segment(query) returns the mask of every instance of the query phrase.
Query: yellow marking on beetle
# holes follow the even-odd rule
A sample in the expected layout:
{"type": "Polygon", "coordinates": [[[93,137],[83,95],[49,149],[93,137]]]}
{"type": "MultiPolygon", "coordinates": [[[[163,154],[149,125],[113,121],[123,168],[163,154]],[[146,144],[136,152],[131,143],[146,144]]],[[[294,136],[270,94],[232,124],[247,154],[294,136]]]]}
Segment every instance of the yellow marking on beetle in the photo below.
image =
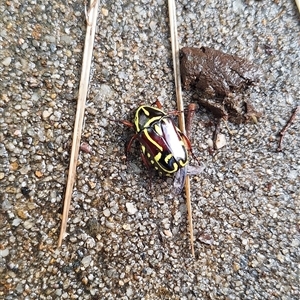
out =
{"type": "Polygon", "coordinates": [[[176,172],[178,169],[178,165],[179,164],[175,163],[173,165],[173,171],[171,172],[176,172]]]}
{"type": "Polygon", "coordinates": [[[144,107],[146,106],[141,106],[136,110],[134,123],[136,127],[137,132],[141,131],[140,130],[139,123],[139,117],[140,111],[144,111],[142,112],[147,116],[151,115],[150,114],[150,112],[144,107]]]}
{"type": "Polygon", "coordinates": [[[166,163],[168,164],[168,163],[173,156],[173,154],[171,153],[167,155],[164,160],[165,160],[166,163]]]}
{"type": "Polygon", "coordinates": [[[144,145],[141,145],[142,152],[145,154],[146,149],[144,145]]]}
{"type": "MultiPolygon", "coordinates": [[[[146,137],[151,143],[157,147],[159,151],[163,151],[163,148],[156,142],[152,139],[147,131],[148,130],[144,130],[144,133],[146,137]]],[[[160,152],[159,154],[161,154],[160,152]]]]}
{"type": "MultiPolygon", "coordinates": [[[[154,158],[154,159],[159,166],[162,171],[164,171],[165,175],[169,175],[175,173],[179,168],[178,164],[175,161],[173,164],[173,168],[172,170],[168,170],[163,167],[159,162],[162,156],[163,155],[159,152],[154,158]]],[[[170,154],[165,157],[166,164],[171,159],[172,155],[173,154],[170,154]]],[[[157,169],[156,166],[155,168],[157,169]]]]}
{"type": "Polygon", "coordinates": [[[154,130],[156,131],[158,135],[162,136],[163,134],[160,126],[156,124],[154,126],[154,130]]]}
{"type": "Polygon", "coordinates": [[[162,117],[166,115],[163,111],[157,108],[149,106],[141,106],[136,110],[134,122],[136,129],[137,132],[147,127],[148,127],[154,122],[161,119],[162,117]],[[147,117],[149,117],[151,114],[151,110],[154,111],[152,110],[159,112],[161,115],[156,116],[151,118],[151,116],[149,119],[146,123],[142,125],[142,128],[140,128],[139,123],[139,114],[140,116],[141,112],[147,117]]]}
{"type": "Polygon", "coordinates": [[[173,164],[173,168],[172,170],[168,170],[164,168],[159,164],[160,168],[160,169],[164,171],[165,175],[170,176],[171,176],[171,174],[175,173],[179,168],[178,164],[176,163],[173,164]]]}
{"type": "Polygon", "coordinates": [[[145,123],[144,128],[149,127],[151,124],[152,123],[156,121],[161,119],[161,116],[156,116],[158,117],[153,117],[149,119],[149,121],[145,123]]]}
{"type": "Polygon", "coordinates": [[[189,161],[186,160],[185,162],[181,160],[180,159],[179,163],[181,167],[184,167],[187,163],[189,161]]]}
{"type": "Polygon", "coordinates": [[[162,155],[160,151],[154,158],[154,159],[157,163],[161,158],[162,155]]]}
{"type": "Polygon", "coordinates": [[[150,158],[151,156],[151,154],[149,153],[147,153],[147,157],[150,158]]]}
{"type": "Polygon", "coordinates": [[[152,160],[150,160],[150,163],[152,164],[156,163],[152,160]]]}
{"type": "Polygon", "coordinates": [[[147,117],[148,115],[149,117],[150,113],[145,107],[146,106],[142,106],[137,110],[142,110],[147,117]]]}
{"type": "Polygon", "coordinates": [[[151,124],[156,121],[162,118],[160,117],[162,116],[153,117],[148,120],[142,127],[143,128],[140,128],[139,123],[139,119],[137,115],[136,116],[134,122],[136,129],[137,132],[139,132],[145,128],[150,127],[151,124]]]}

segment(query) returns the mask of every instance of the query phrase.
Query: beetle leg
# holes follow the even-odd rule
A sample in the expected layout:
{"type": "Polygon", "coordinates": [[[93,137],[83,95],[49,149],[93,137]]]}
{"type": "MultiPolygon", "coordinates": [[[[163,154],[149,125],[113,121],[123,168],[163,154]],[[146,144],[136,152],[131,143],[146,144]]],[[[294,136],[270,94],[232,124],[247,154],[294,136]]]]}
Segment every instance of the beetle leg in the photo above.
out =
{"type": "Polygon", "coordinates": [[[162,105],[160,101],[158,100],[156,100],[152,105],[152,106],[156,105],[158,107],[156,108],[162,109],[162,105]]]}
{"type": "Polygon", "coordinates": [[[193,158],[198,161],[198,159],[194,154],[192,150],[192,148],[191,143],[189,139],[185,134],[180,131],[179,132],[179,133],[184,143],[186,148],[190,153],[193,158]]]}
{"type": "Polygon", "coordinates": [[[186,120],[186,131],[187,137],[190,137],[190,133],[192,125],[192,121],[197,107],[198,106],[194,103],[190,103],[188,107],[188,110],[186,120]]]}
{"type": "Polygon", "coordinates": [[[190,140],[188,138],[184,133],[180,132],[179,132],[184,143],[186,148],[189,152],[192,152],[192,148],[190,140]]]}
{"type": "Polygon", "coordinates": [[[125,153],[127,159],[128,155],[128,154],[133,143],[138,136],[136,133],[135,135],[133,135],[125,148],[125,153]]]}
{"type": "Polygon", "coordinates": [[[134,127],[134,124],[126,120],[119,120],[119,122],[129,127],[134,127]]]}
{"type": "Polygon", "coordinates": [[[109,118],[107,118],[111,121],[121,123],[126,126],[130,127],[134,127],[134,124],[129,121],[125,120],[116,120],[109,118]]]}
{"type": "Polygon", "coordinates": [[[151,166],[144,153],[142,151],[141,153],[141,157],[143,162],[146,167],[150,169],[151,166]]]}

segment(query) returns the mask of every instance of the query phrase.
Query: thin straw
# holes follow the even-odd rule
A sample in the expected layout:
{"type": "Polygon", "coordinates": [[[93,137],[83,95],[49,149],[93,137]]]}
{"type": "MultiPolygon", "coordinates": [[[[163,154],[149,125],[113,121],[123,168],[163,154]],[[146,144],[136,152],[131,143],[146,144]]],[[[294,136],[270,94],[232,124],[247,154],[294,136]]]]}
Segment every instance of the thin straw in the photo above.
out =
{"type": "MultiPolygon", "coordinates": [[[[171,38],[172,50],[173,61],[175,82],[176,93],[177,103],[177,108],[179,112],[179,126],[180,130],[184,133],[186,132],[185,127],[184,112],[183,114],[184,109],[182,97],[181,78],[180,74],[179,51],[179,47],[177,31],[176,14],[176,8],[174,0],[168,0],[169,13],[170,25],[171,38]]],[[[190,234],[190,239],[192,256],[194,257],[194,237],[193,230],[192,211],[190,193],[190,183],[189,176],[186,176],[185,182],[186,202],[188,214],[188,218],[190,234]]]]}
{"type": "Polygon", "coordinates": [[[60,247],[66,231],[68,217],[70,205],[76,174],[76,168],[79,150],[81,136],[85,109],[86,97],[88,88],[90,71],[93,49],[94,40],[97,17],[99,2],[98,0],[92,0],[86,21],[87,25],[83,58],[81,76],[77,106],[76,117],[74,126],[73,139],[72,145],[70,162],[64,202],[63,214],[59,239],[58,243],[58,247],[60,247]]]}
{"type": "Polygon", "coordinates": [[[295,0],[297,6],[300,13],[300,0],[295,0]]]}

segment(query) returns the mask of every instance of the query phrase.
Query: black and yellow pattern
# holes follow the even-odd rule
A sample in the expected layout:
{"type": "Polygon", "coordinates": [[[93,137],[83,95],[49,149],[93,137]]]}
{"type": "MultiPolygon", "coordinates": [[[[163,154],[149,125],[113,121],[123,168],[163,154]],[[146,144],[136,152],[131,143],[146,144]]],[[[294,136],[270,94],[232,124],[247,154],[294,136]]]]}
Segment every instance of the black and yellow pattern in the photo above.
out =
{"type": "Polygon", "coordinates": [[[181,168],[186,166],[188,162],[188,154],[187,152],[190,148],[190,143],[188,139],[175,125],[171,117],[169,116],[160,109],[160,103],[156,103],[158,107],[148,106],[145,105],[141,106],[136,110],[134,122],[136,133],[129,143],[128,147],[129,149],[132,143],[136,138],[140,142],[143,159],[148,166],[152,166],[161,173],[167,175],[171,175],[177,172],[181,168]]]}

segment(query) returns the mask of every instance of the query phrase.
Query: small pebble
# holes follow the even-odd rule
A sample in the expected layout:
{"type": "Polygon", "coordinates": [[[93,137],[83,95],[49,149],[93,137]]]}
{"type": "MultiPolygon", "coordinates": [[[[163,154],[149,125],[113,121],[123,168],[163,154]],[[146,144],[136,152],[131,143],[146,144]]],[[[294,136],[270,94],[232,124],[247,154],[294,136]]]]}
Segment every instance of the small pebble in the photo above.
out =
{"type": "Polygon", "coordinates": [[[130,224],[123,224],[123,226],[122,226],[124,230],[131,230],[131,228],[130,224]]]}
{"type": "Polygon", "coordinates": [[[226,145],[226,138],[224,134],[218,134],[216,139],[215,144],[217,149],[220,149],[226,145]]]}
{"type": "Polygon", "coordinates": [[[90,255],[85,257],[81,260],[81,262],[86,269],[90,264],[92,260],[92,258],[90,255]]]}
{"type": "Polygon", "coordinates": [[[214,239],[212,235],[204,233],[199,236],[199,240],[203,243],[208,245],[212,245],[214,243],[214,239]]]}
{"type": "Polygon", "coordinates": [[[32,228],[34,224],[33,223],[31,220],[28,220],[24,221],[23,225],[26,230],[27,228],[27,230],[32,228]]]}
{"type": "Polygon", "coordinates": [[[13,220],[12,225],[13,226],[17,227],[22,221],[20,218],[17,218],[13,220]]]}
{"type": "Polygon", "coordinates": [[[166,236],[168,237],[172,237],[172,232],[169,230],[165,230],[163,231],[166,236]]]}
{"type": "Polygon", "coordinates": [[[108,208],[104,210],[103,209],[103,214],[105,217],[109,217],[111,214],[109,209],[108,208]]]}
{"type": "Polygon", "coordinates": [[[35,170],[35,175],[39,178],[40,178],[44,175],[43,174],[41,171],[37,170],[36,172],[35,170]]]}
{"type": "Polygon", "coordinates": [[[126,205],[127,210],[129,215],[133,215],[134,214],[138,211],[135,205],[132,203],[127,202],[126,205]]]}
{"type": "Polygon", "coordinates": [[[12,60],[12,58],[10,57],[6,57],[6,58],[2,60],[2,65],[7,66],[5,67],[9,66],[12,60]]]}
{"type": "Polygon", "coordinates": [[[80,149],[80,150],[86,153],[90,153],[92,152],[92,148],[91,147],[88,143],[84,142],[82,144],[81,142],[80,149]]]}
{"type": "Polygon", "coordinates": [[[48,119],[51,114],[52,114],[52,111],[46,110],[44,110],[42,114],[42,116],[44,120],[48,119]]]}
{"type": "Polygon", "coordinates": [[[9,255],[9,249],[5,248],[7,249],[0,249],[0,257],[5,257],[9,255]]]}
{"type": "Polygon", "coordinates": [[[108,10],[106,8],[102,8],[101,11],[103,15],[103,16],[107,17],[108,15],[108,10]]]}

